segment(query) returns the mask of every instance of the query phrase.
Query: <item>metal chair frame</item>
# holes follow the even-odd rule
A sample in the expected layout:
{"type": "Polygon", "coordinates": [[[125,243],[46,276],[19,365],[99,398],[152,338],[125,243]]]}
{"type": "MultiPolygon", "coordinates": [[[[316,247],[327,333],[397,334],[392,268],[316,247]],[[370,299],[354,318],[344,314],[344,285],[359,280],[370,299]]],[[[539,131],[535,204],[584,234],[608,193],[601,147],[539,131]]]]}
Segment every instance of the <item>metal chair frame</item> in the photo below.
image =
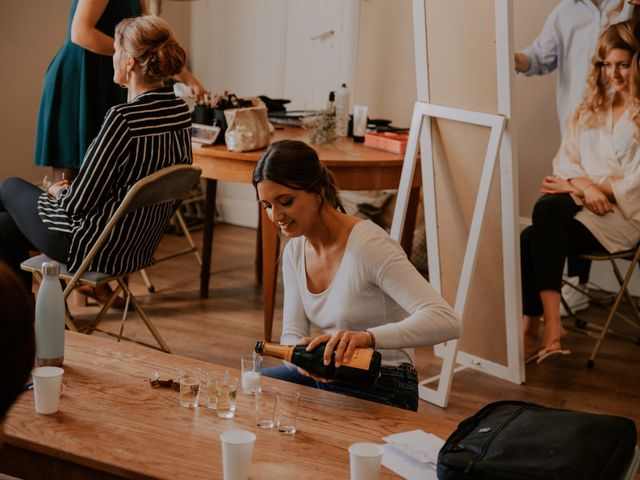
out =
{"type": "MultiPolygon", "coordinates": [[[[137,300],[130,290],[125,280],[126,276],[134,272],[113,276],[88,270],[92,261],[107,240],[118,221],[130,212],[146,206],[169,202],[173,202],[174,213],[200,177],[201,169],[196,166],[181,164],[165,168],[141,179],[132,186],[118,208],[109,220],[99,237],[75,273],[68,272],[65,264],[60,265],[60,277],[68,282],[64,292],[66,313],[65,324],[70,330],[80,331],[69,310],[66,301],[73,289],[82,284],[87,284],[94,287],[113,281],[118,283],[112,295],[104,305],[88,327],[81,330],[89,334],[96,330],[100,331],[97,326],[122,290],[125,295],[125,306],[118,334],[106,333],[117,337],[119,342],[122,338],[155,348],[159,348],[123,336],[124,325],[130,304],[134,308],[162,350],[170,353],[170,349],[137,300]]],[[[41,264],[52,259],[43,254],[27,260],[20,265],[22,269],[31,272],[41,282],[41,264]]]]}
{"type": "MultiPolygon", "coordinates": [[[[565,299],[561,297],[561,301],[567,312],[574,321],[576,326],[591,337],[596,339],[596,343],[587,362],[587,367],[591,369],[595,366],[595,360],[605,338],[608,333],[622,335],[610,328],[615,316],[619,318],[640,330],[640,312],[636,303],[628,291],[628,286],[634,270],[640,259],[640,242],[635,248],[611,254],[607,252],[595,252],[579,255],[575,257],[593,261],[609,261],[620,288],[612,296],[613,303],[610,308],[605,322],[602,327],[595,326],[579,318],[570,308],[565,299]],[[633,312],[634,320],[618,312],[619,307],[624,297],[633,312]],[[621,259],[631,261],[623,277],[616,261],[621,259]]],[[[583,294],[589,295],[588,292],[574,285],[564,282],[583,294]]],[[[640,334],[633,340],[640,345],[640,334]]],[[[601,307],[606,308],[602,303],[601,307]]]]}

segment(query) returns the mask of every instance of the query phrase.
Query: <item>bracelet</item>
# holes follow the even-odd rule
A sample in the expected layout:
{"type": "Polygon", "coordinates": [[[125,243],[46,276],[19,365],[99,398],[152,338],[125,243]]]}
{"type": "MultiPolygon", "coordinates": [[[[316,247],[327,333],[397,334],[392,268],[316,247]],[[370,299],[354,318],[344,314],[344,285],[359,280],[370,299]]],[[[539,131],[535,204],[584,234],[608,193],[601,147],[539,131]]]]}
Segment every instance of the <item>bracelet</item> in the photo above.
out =
{"type": "Polygon", "coordinates": [[[374,333],[370,330],[366,330],[366,332],[370,335],[371,341],[371,343],[370,348],[371,348],[375,349],[376,345],[376,341],[374,333]]]}
{"type": "Polygon", "coordinates": [[[582,190],[583,192],[587,190],[586,189],[592,186],[594,186],[598,187],[598,185],[594,182],[591,183],[584,187],[583,188],[582,190]]]}

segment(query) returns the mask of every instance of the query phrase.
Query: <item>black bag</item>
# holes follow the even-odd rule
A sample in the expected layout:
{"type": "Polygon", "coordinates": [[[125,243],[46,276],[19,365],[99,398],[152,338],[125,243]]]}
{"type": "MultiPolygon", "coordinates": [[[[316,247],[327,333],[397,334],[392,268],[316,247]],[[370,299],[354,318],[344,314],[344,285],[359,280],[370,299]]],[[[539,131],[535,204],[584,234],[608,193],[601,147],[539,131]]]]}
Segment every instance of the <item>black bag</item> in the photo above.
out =
{"type": "Polygon", "coordinates": [[[439,480],[474,479],[509,480],[540,479],[585,480],[589,479],[620,480],[632,460],[636,443],[636,432],[635,423],[627,418],[556,409],[518,401],[502,401],[489,404],[471,417],[461,422],[456,430],[447,440],[438,455],[437,474],[439,480]]]}

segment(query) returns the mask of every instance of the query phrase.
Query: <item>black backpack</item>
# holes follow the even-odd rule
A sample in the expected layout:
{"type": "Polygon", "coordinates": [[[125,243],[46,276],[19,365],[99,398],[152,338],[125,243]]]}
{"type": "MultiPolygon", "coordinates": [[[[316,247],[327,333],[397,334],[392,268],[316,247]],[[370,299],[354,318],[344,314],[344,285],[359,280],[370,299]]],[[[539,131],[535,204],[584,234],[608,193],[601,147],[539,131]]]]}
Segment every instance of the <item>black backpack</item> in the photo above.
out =
{"type": "Polygon", "coordinates": [[[462,421],[456,430],[447,440],[438,455],[437,474],[440,480],[474,479],[499,480],[551,479],[566,480],[581,479],[620,480],[633,458],[636,442],[636,427],[632,420],[618,416],[602,415],[550,408],[534,404],[516,401],[502,401],[489,404],[473,416],[462,421]]]}

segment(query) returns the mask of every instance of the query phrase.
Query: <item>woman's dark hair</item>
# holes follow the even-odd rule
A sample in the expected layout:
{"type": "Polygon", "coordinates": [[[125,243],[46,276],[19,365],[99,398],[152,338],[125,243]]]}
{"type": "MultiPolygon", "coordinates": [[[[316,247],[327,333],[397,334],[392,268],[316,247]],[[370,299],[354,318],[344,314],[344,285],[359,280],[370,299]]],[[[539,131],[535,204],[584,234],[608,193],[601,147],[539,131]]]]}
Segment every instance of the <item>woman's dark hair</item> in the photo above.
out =
{"type": "Polygon", "coordinates": [[[316,151],[304,142],[293,140],[283,140],[272,143],[259,160],[254,170],[252,180],[254,187],[264,180],[269,180],[295,190],[300,190],[321,195],[335,209],[345,212],[332,174],[319,160],[316,151]]]}
{"type": "Polygon", "coordinates": [[[0,321],[0,376],[1,380],[0,397],[0,422],[4,417],[7,411],[13,402],[23,390],[24,385],[33,366],[35,353],[33,301],[26,289],[22,280],[5,264],[0,261],[0,310],[2,317],[0,321]]]}

